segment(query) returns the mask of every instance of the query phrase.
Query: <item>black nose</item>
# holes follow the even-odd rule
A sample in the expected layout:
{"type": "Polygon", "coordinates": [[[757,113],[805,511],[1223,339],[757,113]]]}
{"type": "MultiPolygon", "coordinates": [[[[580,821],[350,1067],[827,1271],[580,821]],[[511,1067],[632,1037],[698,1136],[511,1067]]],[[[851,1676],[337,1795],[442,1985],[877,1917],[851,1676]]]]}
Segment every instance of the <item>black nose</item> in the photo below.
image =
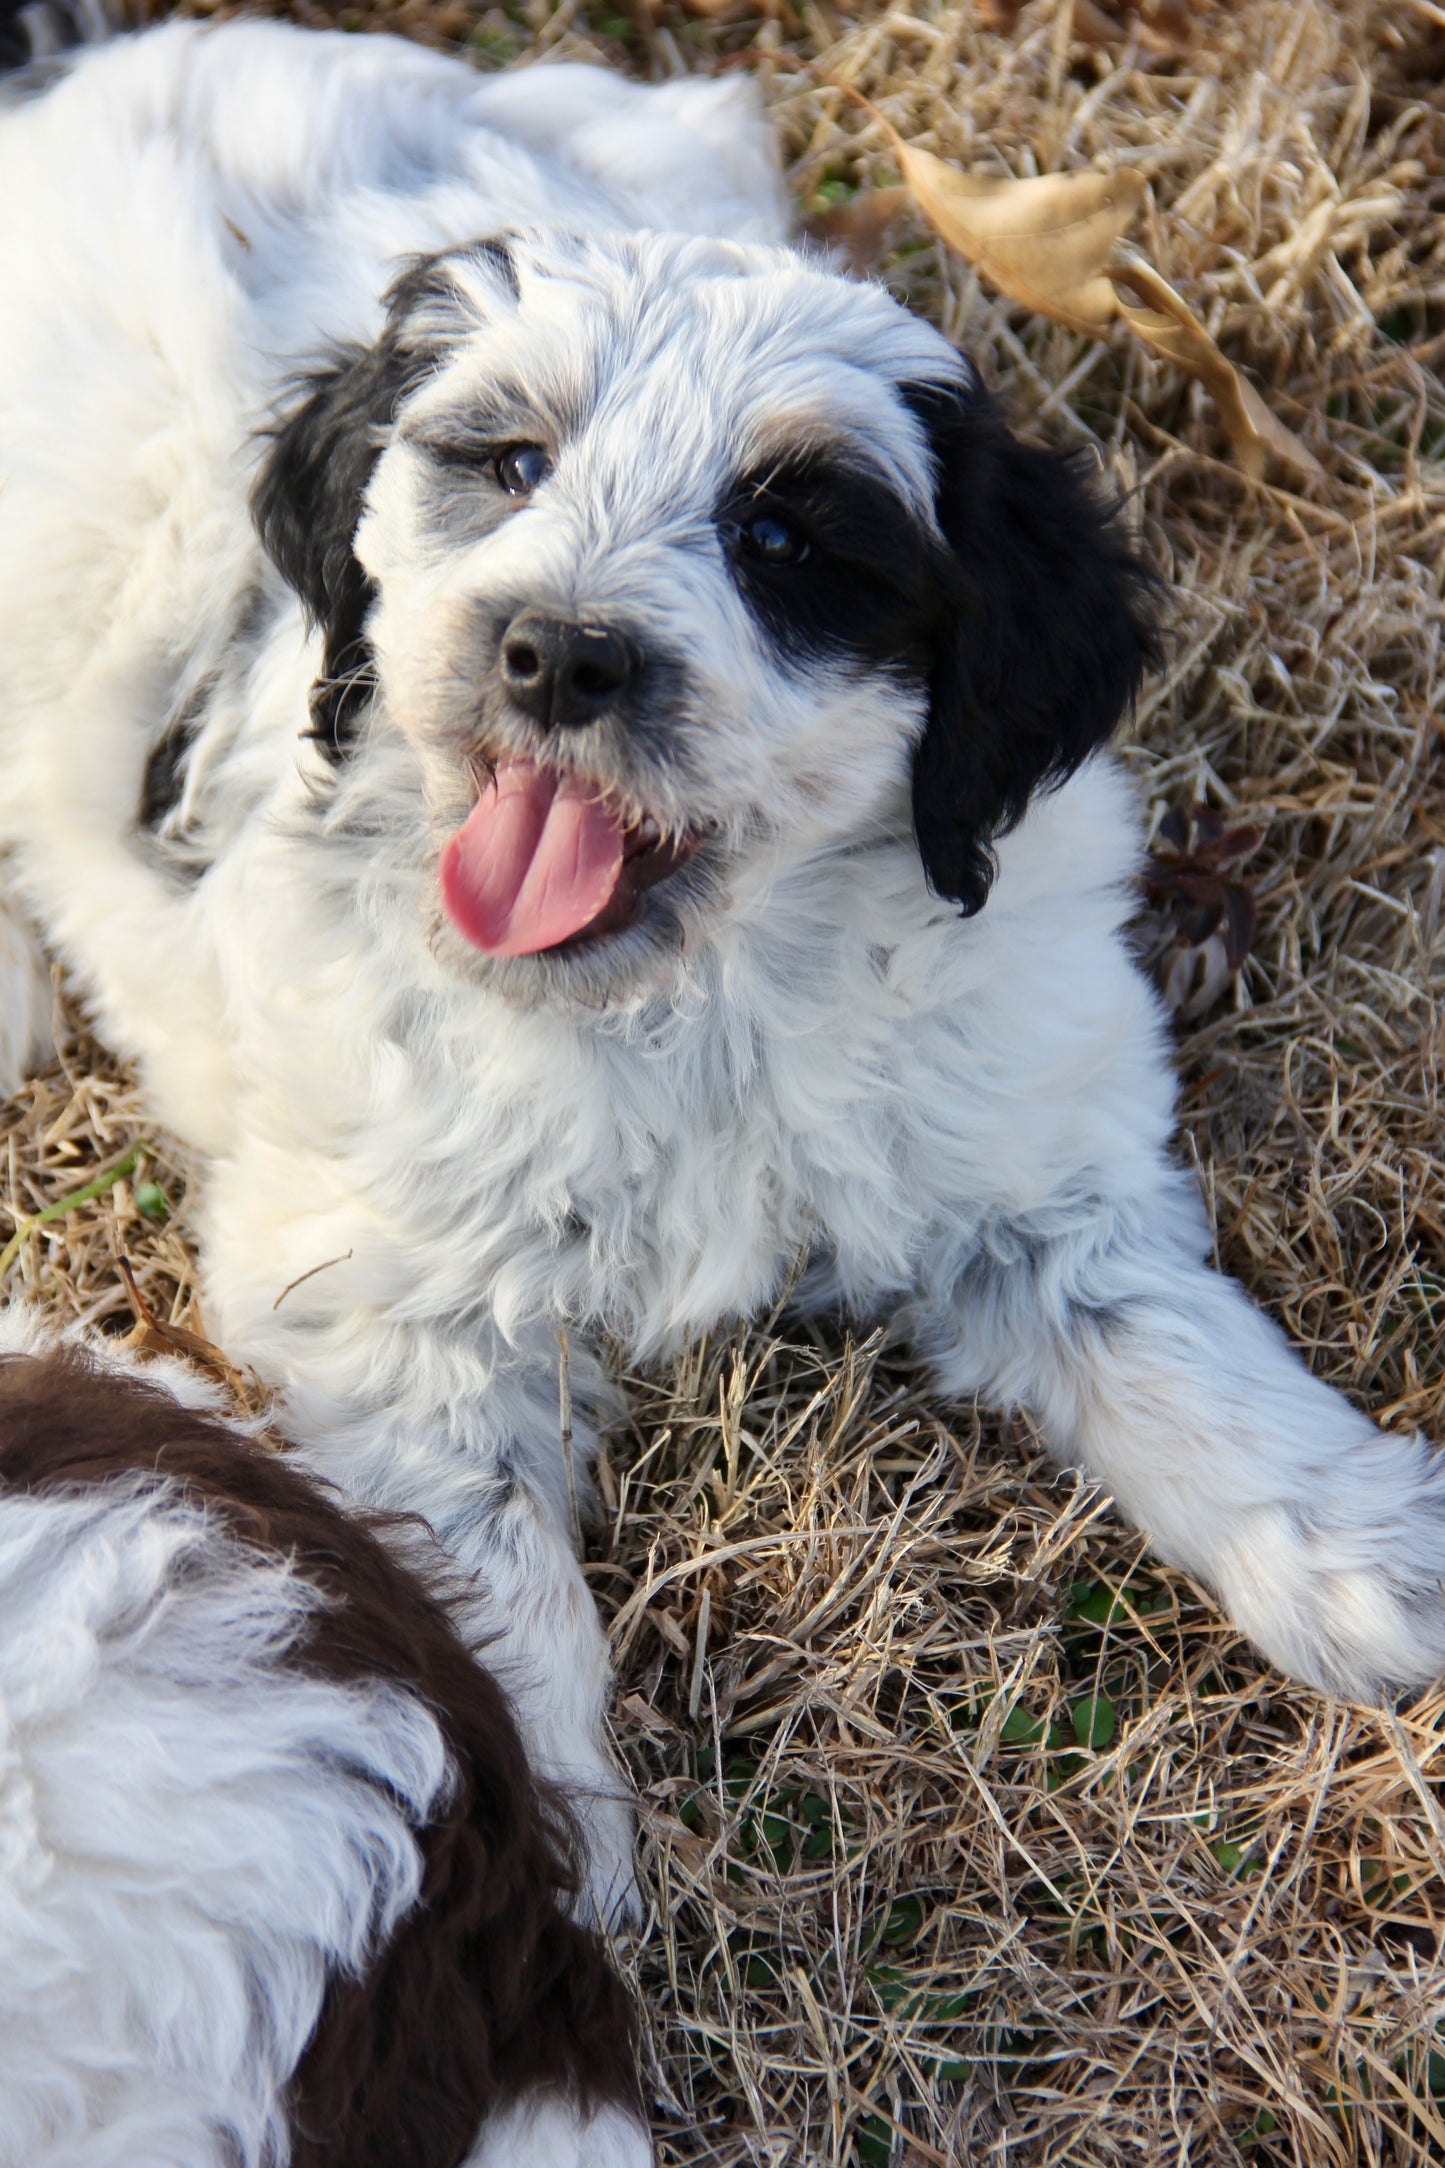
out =
{"type": "Polygon", "coordinates": [[[612,629],[574,624],[531,609],[513,619],[501,640],[501,674],[508,696],[521,711],[546,727],[576,727],[595,720],[635,674],[634,653],[625,637],[612,629]]]}

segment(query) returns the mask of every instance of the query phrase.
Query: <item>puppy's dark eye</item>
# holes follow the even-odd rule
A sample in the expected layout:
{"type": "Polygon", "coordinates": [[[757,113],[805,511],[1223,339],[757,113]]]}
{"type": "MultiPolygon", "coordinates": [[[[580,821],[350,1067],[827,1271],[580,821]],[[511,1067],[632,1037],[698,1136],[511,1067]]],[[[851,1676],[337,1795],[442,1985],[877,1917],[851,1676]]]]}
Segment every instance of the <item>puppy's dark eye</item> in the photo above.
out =
{"type": "Polygon", "coordinates": [[[732,530],[736,549],[754,562],[772,567],[789,567],[801,562],[809,555],[810,544],[807,536],[795,522],[776,512],[766,511],[738,520],[732,530]]]}
{"type": "Polygon", "coordinates": [[[521,497],[532,494],[546,478],[551,468],[551,459],[543,447],[535,444],[523,444],[510,447],[496,456],[493,466],[497,481],[508,494],[521,497]]]}

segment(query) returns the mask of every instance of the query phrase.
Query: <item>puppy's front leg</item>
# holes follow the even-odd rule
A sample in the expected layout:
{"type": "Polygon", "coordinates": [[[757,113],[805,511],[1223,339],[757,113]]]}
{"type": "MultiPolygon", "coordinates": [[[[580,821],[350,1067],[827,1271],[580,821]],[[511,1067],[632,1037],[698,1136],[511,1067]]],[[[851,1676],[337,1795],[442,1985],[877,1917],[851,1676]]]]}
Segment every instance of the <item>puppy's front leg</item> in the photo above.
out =
{"type": "MultiPolygon", "coordinates": [[[[559,1787],[579,1826],[585,1879],[575,1909],[583,1925],[613,1927],[635,1921],[641,1908],[633,1868],[634,1814],[632,1789],[614,1764],[606,1739],[606,1712],[612,1688],[607,1638],[578,1560],[568,1517],[526,1452],[503,1447],[485,1474],[434,1452],[416,1502],[472,1595],[465,1618],[479,1653],[507,1690],[534,1769],[559,1787]]],[[[398,1480],[394,1474],[386,1488],[395,1498],[398,1480]]]]}
{"type": "Polygon", "coordinates": [[[567,1512],[541,1462],[539,1430],[524,1442],[497,1433],[494,1415],[454,1407],[449,1424],[401,1435],[389,1419],[370,1422],[355,1409],[333,1426],[294,1395],[295,1429],[310,1464],[364,1503],[423,1518],[439,1542],[467,1637],[507,1691],[534,1770],[559,1788],[579,1827],[584,1878],[575,1910],[583,1925],[613,1927],[635,1919],[640,1908],[633,1870],[634,1811],[631,1789],[614,1764],[606,1742],[606,1712],[612,1682],[607,1640],[576,1554],[567,1512]]]}
{"type": "Polygon", "coordinates": [[[1205,1581],[1260,1650],[1286,1670],[1331,1692],[1364,1699],[1429,1680],[1445,1668],[1445,1464],[1418,1437],[1384,1434],[1339,1395],[1312,1378],[1281,1332],[1255,1310],[1239,1287],[1203,1264],[1200,1213],[1177,1176],[1165,1174],[1148,1211],[1076,1213],[1068,1231],[1000,1225],[952,1270],[950,1300],[923,1302],[915,1321],[946,1385],[1029,1410],[1057,1458],[1097,1476],[1165,1558],[1205,1581]]]}
{"type": "Polygon", "coordinates": [[[54,1056],[52,1029],[53,991],[47,965],[32,932],[12,906],[0,894],[0,1098],[7,1097],[54,1056]]]}

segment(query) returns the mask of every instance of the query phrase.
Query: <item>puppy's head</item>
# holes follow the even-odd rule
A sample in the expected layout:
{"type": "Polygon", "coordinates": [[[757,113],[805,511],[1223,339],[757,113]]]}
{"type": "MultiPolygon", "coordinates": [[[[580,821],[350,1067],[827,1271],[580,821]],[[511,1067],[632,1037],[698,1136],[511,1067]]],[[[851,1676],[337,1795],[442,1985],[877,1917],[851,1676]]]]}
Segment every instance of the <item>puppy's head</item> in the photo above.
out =
{"type": "Polygon", "coordinates": [[[662,237],[531,236],[454,251],[413,267],[393,289],[382,338],[319,376],[270,449],[254,500],[262,539],[325,633],[325,666],[313,696],[314,729],[340,761],[361,729],[400,729],[417,750],[435,846],[441,934],[455,961],[518,996],[608,997],[665,981],[670,963],[802,863],[910,832],[933,890],[970,914],[987,900],[994,840],[1020,818],[1033,792],[1065,777],[1115,728],[1147,660],[1146,577],[1070,462],[1012,438],[966,361],[877,287],[856,284],[780,250],[662,237]]]}

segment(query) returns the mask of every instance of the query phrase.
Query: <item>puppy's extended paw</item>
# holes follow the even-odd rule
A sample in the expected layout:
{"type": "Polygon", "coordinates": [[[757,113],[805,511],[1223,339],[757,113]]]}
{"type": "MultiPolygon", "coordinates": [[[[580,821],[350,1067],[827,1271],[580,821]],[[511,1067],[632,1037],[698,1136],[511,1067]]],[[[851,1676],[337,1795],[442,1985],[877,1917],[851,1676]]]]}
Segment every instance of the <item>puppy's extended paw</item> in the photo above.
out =
{"type": "Polygon", "coordinates": [[[10,906],[0,901],[0,1098],[8,1097],[55,1056],[52,1025],[53,991],[49,971],[34,936],[10,906]]]}
{"type": "Polygon", "coordinates": [[[1266,1656],[1294,1676],[1343,1698],[1376,1702],[1397,1690],[1423,1686],[1445,1671],[1445,1454],[1433,1453],[1418,1440],[1374,1433],[1305,1473],[1297,1499],[1242,1512],[1220,1552],[1212,1576],[1230,1613],[1266,1656]]]}
{"type": "Polygon", "coordinates": [[[580,1924],[614,1935],[641,1927],[646,1910],[636,1879],[634,1857],[636,1817],[633,1801],[614,1774],[608,1786],[582,1790],[568,1788],[568,1804],[581,1832],[584,1878],[572,1911],[580,1924]]]}
{"type": "Polygon", "coordinates": [[[491,2119],[484,2128],[478,2149],[471,2155],[465,2168],[652,2168],[654,2154],[646,2129],[633,2115],[618,2107],[606,2107],[589,2116],[564,2100],[538,2094],[520,2102],[491,2119]]]}

